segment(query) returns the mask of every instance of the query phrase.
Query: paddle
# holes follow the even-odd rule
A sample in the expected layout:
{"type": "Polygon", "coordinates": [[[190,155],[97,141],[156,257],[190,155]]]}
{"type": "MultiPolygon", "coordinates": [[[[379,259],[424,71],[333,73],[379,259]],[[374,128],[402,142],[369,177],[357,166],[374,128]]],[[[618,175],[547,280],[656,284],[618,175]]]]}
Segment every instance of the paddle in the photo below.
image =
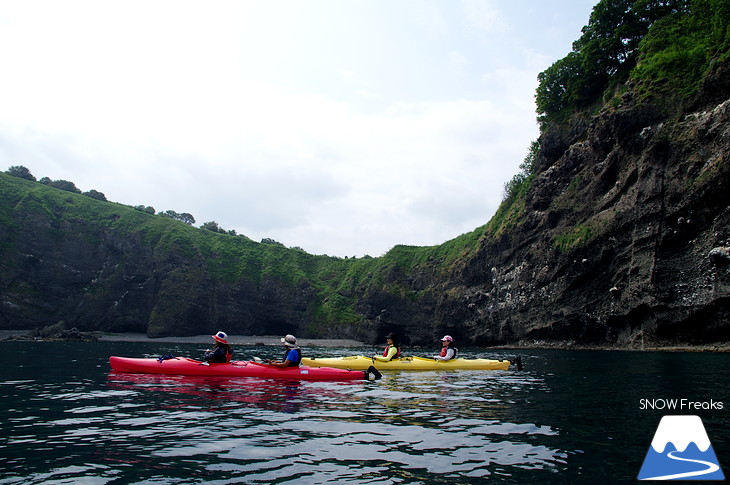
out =
{"type": "Polygon", "coordinates": [[[370,366],[367,371],[365,371],[367,381],[368,380],[377,380],[381,379],[382,375],[374,366],[370,366]],[[370,378],[372,374],[373,379],[370,379],[370,378]]]}

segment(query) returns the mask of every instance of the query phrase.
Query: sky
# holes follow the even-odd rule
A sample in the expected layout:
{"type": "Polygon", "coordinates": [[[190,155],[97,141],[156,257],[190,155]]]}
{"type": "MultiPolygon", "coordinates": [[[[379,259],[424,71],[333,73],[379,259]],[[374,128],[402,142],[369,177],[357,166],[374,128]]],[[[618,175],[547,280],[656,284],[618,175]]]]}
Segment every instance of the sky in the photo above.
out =
{"type": "Polygon", "coordinates": [[[516,174],[538,132],[534,99],[538,74],[570,51],[597,0],[357,0],[76,1],[0,0],[0,170],[23,164],[37,178],[72,181],[81,191],[98,190],[113,202],[192,214],[198,226],[210,221],[257,241],[266,238],[312,253],[343,257],[381,256],[397,244],[435,246],[488,223],[503,198],[504,184],[516,174]]]}

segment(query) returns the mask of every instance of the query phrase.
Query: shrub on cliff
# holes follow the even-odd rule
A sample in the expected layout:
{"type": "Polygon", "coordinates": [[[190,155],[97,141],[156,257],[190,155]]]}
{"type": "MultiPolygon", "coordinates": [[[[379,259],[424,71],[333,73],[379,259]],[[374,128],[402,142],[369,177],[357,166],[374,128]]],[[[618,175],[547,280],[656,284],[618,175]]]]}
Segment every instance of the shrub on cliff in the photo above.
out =
{"type": "Polygon", "coordinates": [[[6,172],[9,175],[31,181],[36,181],[36,178],[32,174],[29,169],[21,165],[16,166],[10,166],[6,172]]]}
{"type": "Polygon", "coordinates": [[[549,122],[563,122],[573,113],[602,103],[606,94],[610,97],[617,86],[630,79],[638,82],[644,95],[676,95],[685,98],[695,93],[702,79],[713,62],[727,60],[730,55],[730,4],[725,0],[603,0],[594,7],[588,25],[582,29],[582,36],[573,43],[573,50],[538,75],[539,85],[536,92],[536,107],[539,120],[544,129],[549,122]]]}
{"type": "Polygon", "coordinates": [[[669,96],[676,95],[684,99],[696,93],[702,80],[713,63],[727,61],[730,57],[730,3],[725,0],[693,0],[689,12],[679,12],[666,16],[655,23],[641,42],[641,52],[636,66],[631,73],[631,78],[637,82],[639,93],[645,96],[669,96]]]}
{"type": "Polygon", "coordinates": [[[50,187],[53,187],[62,190],[74,193],[81,194],[81,190],[77,188],[73,182],[65,180],[52,180],[48,177],[42,177],[39,182],[50,187]]]}

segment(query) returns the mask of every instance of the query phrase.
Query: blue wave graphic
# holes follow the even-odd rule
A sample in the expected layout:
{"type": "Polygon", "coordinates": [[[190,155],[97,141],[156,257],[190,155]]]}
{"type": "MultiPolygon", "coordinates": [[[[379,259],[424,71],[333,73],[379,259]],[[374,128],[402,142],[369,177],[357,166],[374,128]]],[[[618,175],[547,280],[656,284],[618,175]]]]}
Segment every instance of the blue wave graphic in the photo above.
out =
{"type": "Polygon", "coordinates": [[[696,444],[692,443],[682,452],[678,451],[673,444],[669,442],[663,453],[658,453],[650,446],[638,476],[638,480],[684,480],[688,479],[697,480],[724,480],[725,478],[713,449],[711,445],[705,452],[700,451],[696,444]]]}

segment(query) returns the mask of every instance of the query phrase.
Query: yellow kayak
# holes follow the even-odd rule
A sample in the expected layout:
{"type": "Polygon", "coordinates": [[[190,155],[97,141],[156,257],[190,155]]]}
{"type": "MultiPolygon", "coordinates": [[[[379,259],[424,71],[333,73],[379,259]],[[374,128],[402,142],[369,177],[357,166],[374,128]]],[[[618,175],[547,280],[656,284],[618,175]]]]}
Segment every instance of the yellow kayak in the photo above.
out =
{"type": "MultiPolygon", "coordinates": [[[[447,361],[438,361],[432,358],[412,357],[404,357],[385,362],[381,362],[365,356],[348,356],[336,358],[302,358],[301,364],[312,367],[329,367],[352,370],[365,370],[372,366],[379,370],[416,370],[420,371],[435,370],[507,370],[512,362],[508,360],[470,359],[458,358],[447,361]]],[[[521,369],[521,362],[514,361],[517,366],[521,369]]]]}

